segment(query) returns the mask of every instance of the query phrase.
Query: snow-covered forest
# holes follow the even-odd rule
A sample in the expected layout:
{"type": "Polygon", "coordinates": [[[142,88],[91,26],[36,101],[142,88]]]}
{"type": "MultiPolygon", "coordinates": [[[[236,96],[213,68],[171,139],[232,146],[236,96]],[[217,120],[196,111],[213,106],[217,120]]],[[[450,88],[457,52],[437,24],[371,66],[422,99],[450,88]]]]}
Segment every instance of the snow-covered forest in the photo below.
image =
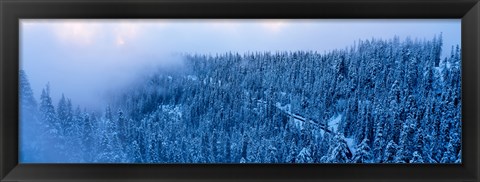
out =
{"type": "Polygon", "coordinates": [[[401,40],[397,37],[387,40],[374,39],[358,41],[349,48],[322,53],[309,51],[236,53],[232,52],[214,55],[190,54],[183,55],[183,68],[174,70],[162,69],[141,79],[127,89],[118,90],[108,106],[101,112],[89,110],[75,105],[73,101],[63,94],[58,103],[53,103],[48,83],[41,93],[33,93],[28,78],[28,70],[20,70],[19,78],[20,90],[20,162],[31,163],[209,163],[461,163],[461,49],[457,46],[449,50],[442,50],[442,35],[429,40],[401,40]],[[450,56],[442,58],[441,51],[451,51],[450,56]]]}

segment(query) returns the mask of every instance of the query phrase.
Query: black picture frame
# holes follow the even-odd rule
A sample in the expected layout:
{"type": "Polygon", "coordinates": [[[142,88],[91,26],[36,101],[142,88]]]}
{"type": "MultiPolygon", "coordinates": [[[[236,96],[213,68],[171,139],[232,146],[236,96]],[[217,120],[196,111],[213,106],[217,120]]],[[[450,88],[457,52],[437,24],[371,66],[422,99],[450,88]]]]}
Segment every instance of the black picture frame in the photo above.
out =
{"type": "Polygon", "coordinates": [[[0,181],[172,181],[422,181],[469,182],[480,181],[480,147],[479,142],[480,122],[480,114],[478,106],[480,102],[480,63],[480,4],[478,0],[301,0],[297,1],[263,0],[145,0],[138,1],[128,0],[0,0],[0,146],[0,181]],[[21,18],[56,19],[97,19],[178,18],[293,18],[405,18],[410,19],[423,18],[462,18],[462,110],[463,122],[462,126],[463,160],[462,164],[345,164],[297,164],[293,165],[259,164],[173,164],[166,165],[144,164],[109,165],[105,164],[18,164],[18,89],[19,47],[19,22],[21,18]]]}

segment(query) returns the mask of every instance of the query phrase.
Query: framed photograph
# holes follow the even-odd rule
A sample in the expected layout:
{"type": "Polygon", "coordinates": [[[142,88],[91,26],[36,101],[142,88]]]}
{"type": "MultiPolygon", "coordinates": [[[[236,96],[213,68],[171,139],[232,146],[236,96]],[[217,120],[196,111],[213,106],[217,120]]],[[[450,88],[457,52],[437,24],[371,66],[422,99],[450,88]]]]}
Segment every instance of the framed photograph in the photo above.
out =
{"type": "Polygon", "coordinates": [[[265,181],[479,181],[479,81],[480,5],[477,0],[459,1],[302,1],[298,2],[266,1],[172,1],[1,1],[1,37],[0,152],[0,180],[5,181],[150,181],[265,181]]]}

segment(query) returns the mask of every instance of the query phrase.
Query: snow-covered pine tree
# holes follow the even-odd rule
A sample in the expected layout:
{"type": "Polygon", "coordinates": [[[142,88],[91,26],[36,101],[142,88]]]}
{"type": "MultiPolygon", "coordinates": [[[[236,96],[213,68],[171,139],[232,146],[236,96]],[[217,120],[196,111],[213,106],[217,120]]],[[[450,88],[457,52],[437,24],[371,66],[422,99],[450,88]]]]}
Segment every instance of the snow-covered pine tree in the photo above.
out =
{"type": "Polygon", "coordinates": [[[385,163],[395,163],[395,160],[398,147],[394,141],[392,140],[390,140],[386,146],[384,155],[382,162],[385,163]]]}
{"type": "Polygon", "coordinates": [[[55,109],[52,103],[52,100],[50,96],[50,86],[48,83],[45,88],[42,91],[42,93],[40,99],[40,108],[39,108],[42,120],[43,120],[45,125],[48,129],[48,133],[52,134],[53,135],[57,135],[59,131],[61,125],[57,122],[58,120],[55,113],[55,109]]]}
{"type": "Polygon", "coordinates": [[[313,160],[310,149],[308,148],[302,148],[296,158],[296,163],[313,163],[313,160]]]}
{"type": "Polygon", "coordinates": [[[415,151],[412,156],[412,159],[408,162],[411,163],[424,163],[424,161],[422,157],[419,152],[415,151]]]}
{"type": "Polygon", "coordinates": [[[362,141],[359,145],[356,146],[356,152],[352,160],[353,163],[372,163],[373,156],[369,146],[368,143],[368,139],[364,138],[362,141]]]}
{"type": "Polygon", "coordinates": [[[383,128],[384,122],[380,121],[378,121],[377,124],[375,131],[376,131],[375,138],[373,144],[373,156],[374,162],[379,163],[382,161],[384,153],[385,145],[385,139],[383,133],[383,128]]]}
{"type": "Polygon", "coordinates": [[[45,131],[45,126],[43,126],[39,119],[37,107],[37,102],[34,97],[34,95],[27,76],[24,70],[20,70],[19,73],[19,121],[20,126],[19,128],[22,135],[19,136],[20,143],[24,144],[20,151],[19,160],[22,161],[40,161],[43,157],[45,143],[42,135],[45,131]]]}
{"type": "Polygon", "coordinates": [[[24,70],[20,70],[19,73],[19,100],[22,114],[23,113],[25,118],[31,117],[36,114],[37,106],[37,101],[35,100],[33,92],[30,83],[26,74],[24,70]]]}
{"type": "Polygon", "coordinates": [[[348,146],[343,135],[344,134],[339,133],[338,132],[333,140],[332,147],[333,147],[327,159],[327,162],[330,163],[346,163],[351,159],[348,157],[348,153],[350,153],[348,146]]]}

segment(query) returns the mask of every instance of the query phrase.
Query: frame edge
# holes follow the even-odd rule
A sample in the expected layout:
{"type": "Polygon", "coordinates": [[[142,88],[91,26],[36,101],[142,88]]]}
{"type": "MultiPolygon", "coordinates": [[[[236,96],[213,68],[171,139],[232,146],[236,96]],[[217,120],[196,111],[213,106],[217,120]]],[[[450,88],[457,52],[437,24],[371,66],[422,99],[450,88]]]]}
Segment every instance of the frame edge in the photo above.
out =
{"type": "MultiPolygon", "coordinates": [[[[0,132],[1,130],[0,137],[0,181],[3,181],[4,178],[8,178],[8,173],[16,169],[15,164],[9,171],[8,167],[11,167],[4,164],[6,160],[9,160],[4,151],[7,150],[6,144],[7,146],[8,142],[3,142],[10,139],[6,137],[8,133],[5,127],[6,115],[6,108],[4,108],[4,101],[5,95],[4,90],[7,86],[6,82],[7,76],[7,68],[4,67],[4,63],[7,59],[5,58],[8,57],[4,54],[4,49],[9,49],[3,46],[4,38],[4,34],[7,35],[3,30],[4,23],[6,19],[4,15],[8,13],[8,11],[4,10],[4,2],[10,2],[6,1],[0,0],[0,58],[0,68],[2,72],[0,76],[0,132]]],[[[474,48],[477,50],[475,55],[472,55],[475,57],[476,63],[475,67],[476,71],[480,70],[480,64],[478,64],[480,56],[479,48],[480,42],[480,26],[479,22],[480,18],[480,3],[477,2],[474,7],[470,11],[477,16],[475,16],[476,24],[473,26],[476,26],[476,36],[473,41],[474,41],[476,46],[474,48]]],[[[473,180],[478,182],[480,174],[480,152],[480,146],[478,143],[478,139],[480,136],[480,126],[477,121],[475,125],[476,133],[476,154],[473,156],[476,156],[476,161],[474,162],[476,166],[476,170],[470,171],[475,175],[473,180]]],[[[480,99],[479,94],[480,86],[478,82],[480,75],[477,71],[474,76],[477,83],[475,92],[476,102],[477,107],[480,103],[480,99]]],[[[480,119],[480,113],[476,107],[476,112],[475,119],[480,119]]],[[[465,182],[465,180],[457,180],[461,181],[465,182]]],[[[45,2],[44,0],[39,2],[45,2]]],[[[472,53],[476,51],[472,51],[472,53]]]]}

